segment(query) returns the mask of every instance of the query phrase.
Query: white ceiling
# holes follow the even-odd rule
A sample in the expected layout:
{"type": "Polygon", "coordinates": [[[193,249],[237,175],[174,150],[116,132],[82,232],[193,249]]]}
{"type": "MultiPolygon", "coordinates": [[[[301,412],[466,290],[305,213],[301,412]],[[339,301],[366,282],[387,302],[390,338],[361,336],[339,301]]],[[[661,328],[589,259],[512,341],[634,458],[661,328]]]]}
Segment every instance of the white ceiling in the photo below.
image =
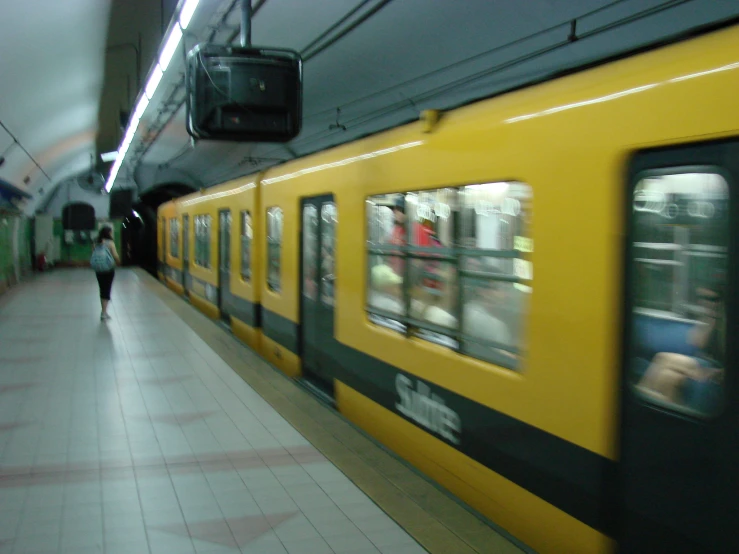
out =
{"type": "Polygon", "coordinates": [[[29,193],[38,192],[42,187],[48,192],[52,185],[67,177],[83,170],[90,165],[90,154],[94,152],[100,94],[103,82],[104,54],[110,6],[110,0],[0,0],[0,38],[2,49],[0,60],[0,152],[5,152],[6,161],[0,168],[0,178],[29,193]],[[14,144],[9,132],[13,134],[19,144],[14,144]]]}
{"type": "MultiPolygon", "coordinates": [[[[180,52],[176,55],[145,114],[115,186],[135,185],[140,193],[158,184],[173,183],[207,186],[417,118],[422,108],[446,109],[547,77],[555,73],[660,40],[704,24],[739,16],[738,0],[344,0],[254,0],[253,44],[294,48],[304,53],[304,118],[302,134],[287,145],[198,142],[193,148],[185,130],[182,81],[184,51],[213,34],[214,42],[223,42],[239,30],[238,0],[201,0],[180,52]],[[569,43],[570,22],[576,18],[579,41],[569,43]],[[336,118],[336,107],[342,110],[340,122],[347,130],[329,128],[336,118]]],[[[3,47],[0,61],[0,121],[22,145],[8,149],[0,178],[35,195],[30,208],[64,178],[88,170],[100,118],[109,121],[118,114],[99,114],[111,0],[0,0],[0,38],[3,47]]],[[[13,141],[0,126],[0,155],[13,141]]],[[[143,83],[154,59],[143,59],[143,83]]]]}

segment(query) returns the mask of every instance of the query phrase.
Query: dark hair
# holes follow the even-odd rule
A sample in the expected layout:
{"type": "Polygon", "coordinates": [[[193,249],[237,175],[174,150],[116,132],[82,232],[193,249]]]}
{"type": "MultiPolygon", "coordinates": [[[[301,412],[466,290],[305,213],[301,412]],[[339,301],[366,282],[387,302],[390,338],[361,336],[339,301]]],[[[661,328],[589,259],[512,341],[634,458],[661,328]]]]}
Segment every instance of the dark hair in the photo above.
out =
{"type": "Polygon", "coordinates": [[[109,226],[105,226],[100,229],[96,242],[99,244],[106,240],[112,240],[112,230],[109,226]]]}

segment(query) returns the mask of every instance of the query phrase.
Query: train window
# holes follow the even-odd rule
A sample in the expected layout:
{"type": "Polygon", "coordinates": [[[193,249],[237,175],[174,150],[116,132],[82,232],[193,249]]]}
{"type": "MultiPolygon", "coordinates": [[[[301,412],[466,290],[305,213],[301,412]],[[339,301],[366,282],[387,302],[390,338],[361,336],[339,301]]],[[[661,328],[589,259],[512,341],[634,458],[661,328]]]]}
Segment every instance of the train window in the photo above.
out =
{"type": "Polygon", "coordinates": [[[175,258],[179,258],[179,220],[176,218],[171,218],[169,221],[170,243],[170,255],[175,258]]]}
{"type": "Polygon", "coordinates": [[[212,224],[210,215],[195,215],[195,264],[205,268],[210,268],[211,230],[212,224]]]}
{"type": "Polygon", "coordinates": [[[268,259],[267,282],[269,289],[276,292],[280,292],[281,278],[281,253],[283,222],[283,213],[281,208],[277,207],[272,207],[267,209],[267,249],[268,259]]]}
{"type": "Polygon", "coordinates": [[[302,254],[303,260],[302,264],[304,285],[303,286],[303,295],[314,301],[317,297],[318,291],[318,278],[317,255],[316,251],[317,247],[319,223],[317,209],[313,204],[306,204],[303,208],[303,235],[302,254]]]}
{"type": "Polygon", "coordinates": [[[502,182],[378,196],[368,199],[368,249],[369,284],[367,310],[371,321],[454,349],[465,354],[511,368],[518,368],[523,345],[522,322],[527,309],[533,274],[529,255],[533,248],[529,232],[531,191],[528,185],[515,182],[502,182]]]}
{"type": "Polygon", "coordinates": [[[321,254],[320,252],[322,281],[321,286],[321,301],[328,305],[334,305],[335,269],[335,236],[337,221],[337,212],[335,203],[331,202],[324,202],[321,207],[321,254]]]}
{"type": "Polygon", "coordinates": [[[652,175],[639,181],[634,190],[632,209],[633,231],[632,257],[634,292],[631,380],[637,394],[644,400],[663,408],[702,418],[711,417],[720,410],[723,394],[725,343],[725,310],[724,301],[728,264],[729,221],[728,216],[729,190],[726,181],[718,174],[708,172],[652,175]]]}
{"type": "Polygon", "coordinates": [[[251,216],[249,211],[245,210],[241,212],[241,275],[243,280],[248,281],[251,279],[251,245],[253,237],[253,232],[251,216]]]}

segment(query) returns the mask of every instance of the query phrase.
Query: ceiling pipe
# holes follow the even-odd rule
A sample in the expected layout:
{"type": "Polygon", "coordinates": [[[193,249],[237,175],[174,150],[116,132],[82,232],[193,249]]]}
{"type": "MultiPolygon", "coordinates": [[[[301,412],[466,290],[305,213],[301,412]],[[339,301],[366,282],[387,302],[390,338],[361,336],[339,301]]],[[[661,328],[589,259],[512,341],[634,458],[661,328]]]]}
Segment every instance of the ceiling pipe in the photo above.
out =
{"type": "Polygon", "coordinates": [[[252,12],[251,0],[241,0],[241,20],[240,41],[242,47],[251,47],[251,10],[252,12]]]}

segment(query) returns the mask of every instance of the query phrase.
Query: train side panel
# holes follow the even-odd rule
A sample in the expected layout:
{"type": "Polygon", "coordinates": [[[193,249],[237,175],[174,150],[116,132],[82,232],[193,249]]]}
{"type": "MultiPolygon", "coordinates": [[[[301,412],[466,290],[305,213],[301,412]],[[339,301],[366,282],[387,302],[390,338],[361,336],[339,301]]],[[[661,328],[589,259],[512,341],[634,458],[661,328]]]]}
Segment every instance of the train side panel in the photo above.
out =
{"type": "Polygon", "coordinates": [[[231,270],[230,285],[231,291],[237,305],[231,314],[230,320],[234,334],[258,353],[261,349],[261,321],[260,284],[262,273],[262,266],[258,262],[261,249],[261,241],[257,232],[261,215],[259,208],[260,200],[259,175],[254,175],[242,180],[239,185],[240,191],[228,205],[232,210],[231,270]]]}
{"type": "MultiPolygon", "coordinates": [[[[407,457],[451,486],[455,493],[540,551],[607,552],[613,527],[602,492],[616,456],[616,415],[622,262],[624,173],[629,155],[637,149],[730,135],[739,129],[732,93],[739,84],[737,60],[739,33],[733,29],[445,114],[436,132],[424,136],[416,124],[359,141],[359,153],[343,147],[269,171],[265,177],[265,208],[279,194],[285,210],[283,277],[298,294],[300,198],[326,191],[334,192],[339,212],[335,335],[343,346],[344,374],[339,380],[339,409],[385,442],[405,451],[407,457]],[[375,325],[366,316],[367,265],[365,201],[373,195],[511,180],[527,183],[532,192],[533,287],[526,317],[524,365],[517,372],[375,325]],[[449,456],[440,465],[438,432],[424,418],[400,409],[409,391],[398,388],[398,378],[418,383],[416,390],[428,390],[461,421],[462,439],[456,444],[446,443],[466,456],[449,456]],[[502,477],[516,483],[505,494],[487,485],[502,477]],[[406,436],[400,433],[400,416],[421,430],[406,436]],[[566,529],[557,545],[541,526],[566,529]],[[695,98],[712,97],[711,105],[696,111],[695,98]],[[487,479],[469,468],[484,460],[487,479]],[[378,405],[374,412],[366,402],[357,408],[359,394],[378,405]],[[544,519],[530,518],[532,510],[544,519]]],[[[282,306],[292,319],[298,304],[291,299],[282,306]]]]}
{"type": "Polygon", "coordinates": [[[188,214],[191,237],[190,243],[191,249],[188,293],[191,303],[209,317],[216,320],[220,314],[217,304],[218,268],[218,243],[217,228],[218,214],[215,204],[210,195],[196,193],[183,199],[180,204],[183,215],[188,214]]]}
{"type": "MultiPolygon", "coordinates": [[[[254,212],[254,263],[251,289],[231,267],[234,294],[261,307],[259,352],[291,377],[303,375],[301,314],[303,203],[309,198],[332,193],[337,211],[333,359],[341,362],[334,379],[337,404],[342,413],[495,522],[540,552],[606,553],[614,548],[613,498],[606,494],[617,458],[621,323],[626,170],[631,155],[642,149],[736,136],[739,130],[735,98],[739,85],[739,28],[735,27],[447,113],[431,134],[415,123],[268,170],[256,188],[225,196],[234,186],[213,189],[200,200],[186,199],[181,205],[194,216],[209,214],[216,223],[220,205],[254,212]],[[532,280],[523,316],[523,351],[520,366],[513,370],[380,325],[369,319],[367,310],[369,261],[367,200],[382,195],[515,181],[525,184],[530,192],[530,225],[526,245],[532,280]]],[[[193,266],[192,272],[203,284],[217,287],[217,259],[211,259],[211,269],[193,266]]],[[[234,330],[249,341],[249,323],[231,318],[234,330]]],[[[217,251],[217,231],[211,233],[211,258],[217,251]]],[[[240,260],[235,240],[231,240],[231,260],[240,260]]]]}

